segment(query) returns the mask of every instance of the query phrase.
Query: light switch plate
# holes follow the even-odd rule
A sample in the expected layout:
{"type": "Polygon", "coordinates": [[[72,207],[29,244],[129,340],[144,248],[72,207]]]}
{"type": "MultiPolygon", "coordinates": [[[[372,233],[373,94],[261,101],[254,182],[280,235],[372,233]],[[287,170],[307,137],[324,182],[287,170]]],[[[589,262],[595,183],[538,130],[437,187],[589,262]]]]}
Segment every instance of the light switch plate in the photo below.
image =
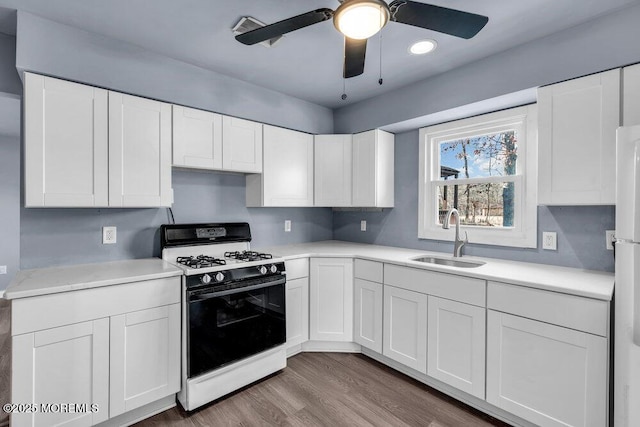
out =
{"type": "Polygon", "coordinates": [[[285,220],[284,225],[284,231],[287,232],[291,232],[291,220],[285,220]]]}
{"type": "Polygon", "coordinates": [[[367,226],[367,221],[365,220],[361,220],[360,226],[360,230],[364,232],[365,230],[366,232],[367,226]]]}
{"type": "Polygon", "coordinates": [[[543,249],[548,250],[557,250],[557,233],[555,232],[543,232],[542,235],[542,245],[543,249]]]}
{"type": "Polygon", "coordinates": [[[0,267],[0,275],[7,274],[7,266],[3,265],[1,266],[0,267]]]}
{"type": "Polygon", "coordinates": [[[102,228],[102,243],[105,244],[115,244],[117,240],[117,227],[113,226],[106,226],[102,228]]]}

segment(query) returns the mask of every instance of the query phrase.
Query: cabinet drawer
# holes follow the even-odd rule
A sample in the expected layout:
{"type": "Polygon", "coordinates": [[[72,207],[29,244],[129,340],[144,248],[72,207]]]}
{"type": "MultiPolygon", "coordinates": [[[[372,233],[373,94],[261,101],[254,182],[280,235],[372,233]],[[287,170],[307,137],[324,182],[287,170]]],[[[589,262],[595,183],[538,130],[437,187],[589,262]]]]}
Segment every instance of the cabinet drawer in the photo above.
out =
{"type": "Polygon", "coordinates": [[[285,267],[287,280],[291,280],[295,279],[309,276],[309,258],[299,258],[298,259],[288,260],[285,261],[285,267]]]}
{"type": "Polygon", "coordinates": [[[485,306],[486,288],[484,280],[449,274],[435,272],[414,268],[402,267],[391,264],[386,264],[384,268],[384,284],[393,286],[421,293],[440,297],[483,307],[485,306]]]}
{"type": "Polygon", "coordinates": [[[367,260],[356,259],[354,269],[354,277],[359,278],[374,282],[383,283],[383,264],[380,262],[369,261],[367,260]]]}
{"type": "Polygon", "coordinates": [[[173,277],[88,289],[12,300],[12,336],[34,331],[42,330],[145,309],[181,302],[181,277],[173,277]],[[33,313],[46,313],[46,316],[34,316],[33,313]]]}
{"type": "Polygon", "coordinates": [[[489,282],[488,289],[488,308],[499,311],[533,319],[606,337],[609,329],[609,308],[607,302],[599,300],[507,284],[496,282],[489,282]]]}

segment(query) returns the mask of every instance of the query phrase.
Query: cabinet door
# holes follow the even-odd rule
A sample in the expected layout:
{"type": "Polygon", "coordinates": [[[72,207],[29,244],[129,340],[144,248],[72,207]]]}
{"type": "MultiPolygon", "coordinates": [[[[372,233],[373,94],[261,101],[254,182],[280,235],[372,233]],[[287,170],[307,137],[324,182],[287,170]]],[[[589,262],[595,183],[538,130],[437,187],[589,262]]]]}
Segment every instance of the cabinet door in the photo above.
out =
{"type": "Polygon", "coordinates": [[[538,425],[551,426],[607,426],[608,383],[607,378],[607,359],[608,347],[606,338],[600,337],[570,329],[489,310],[487,334],[487,401],[492,404],[538,425]]]}
{"type": "Polygon", "coordinates": [[[264,125],[264,166],[262,178],[264,206],[313,206],[313,135],[272,126],[264,125]]]}
{"type": "Polygon", "coordinates": [[[286,338],[288,348],[293,347],[309,340],[309,277],[287,280],[286,289],[286,338]]]}
{"type": "Polygon", "coordinates": [[[623,103],[622,126],[629,126],[640,125],[640,64],[636,64],[622,69],[623,77],[623,103]]]}
{"type": "Polygon", "coordinates": [[[108,106],[107,91],[92,87],[37,75],[25,73],[24,115],[25,165],[25,207],[102,207],[108,205],[108,106]]]}
{"type": "Polygon", "coordinates": [[[321,341],[338,341],[353,342],[353,263],[351,259],[329,258],[312,258],[310,264],[310,339],[321,341]]]}
{"type": "Polygon", "coordinates": [[[110,321],[111,327],[110,416],[113,417],[180,391],[180,303],[166,306],[158,307],[111,317],[110,321]]]}
{"type": "Polygon", "coordinates": [[[428,311],[427,374],[441,381],[481,399],[485,398],[485,320],[486,310],[480,307],[440,298],[429,296],[428,305],[428,311]]]}
{"type": "Polygon", "coordinates": [[[36,413],[20,413],[12,414],[12,426],[89,426],[106,420],[109,415],[109,322],[107,318],[14,336],[12,342],[12,401],[16,403],[55,404],[72,403],[78,405],[75,412],[56,410],[45,412],[40,405],[36,413]]]}
{"type": "Polygon", "coordinates": [[[352,205],[358,207],[394,207],[394,135],[377,129],[353,135],[353,170],[352,193],[352,205]]]}
{"type": "Polygon", "coordinates": [[[428,297],[424,294],[384,285],[383,332],[383,354],[392,359],[418,371],[426,374],[427,370],[427,319],[428,297]]]}
{"type": "Polygon", "coordinates": [[[376,145],[375,131],[369,131],[353,135],[353,171],[352,194],[352,202],[353,206],[362,207],[371,207],[376,205],[376,197],[375,162],[376,158],[375,153],[375,143],[376,145]]]}
{"type": "Polygon", "coordinates": [[[314,140],[314,206],[338,207],[351,206],[352,179],[352,135],[315,135],[314,140]]]}
{"type": "Polygon", "coordinates": [[[180,106],[173,105],[173,166],[221,170],[223,165],[222,156],[222,115],[180,106]]]}
{"type": "Polygon", "coordinates": [[[258,173],[262,172],[263,155],[263,124],[232,117],[223,116],[223,169],[231,171],[254,173],[258,173]]]}
{"type": "Polygon", "coordinates": [[[355,302],[354,313],[354,341],[361,345],[382,354],[382,338],[383,322],[382,318],[383,310],[383,284],[360,279],[354,279],[354,298],[355,302]]]}
{"type": "Polygon", "coordinates": [[[165,103],[109,91],[109,205],[115,207],[153,207],[170,206],[172,202],[171,177],[171,106],[165,103]]]}
{"type": "Polygon", "coordinates": [[[606,72],[540,88],[538,92],[539,128],[539,204],[558,205],[615,204],[615,146],[616,130],[620,122],[620,70],[612,70],[606,72]]]}

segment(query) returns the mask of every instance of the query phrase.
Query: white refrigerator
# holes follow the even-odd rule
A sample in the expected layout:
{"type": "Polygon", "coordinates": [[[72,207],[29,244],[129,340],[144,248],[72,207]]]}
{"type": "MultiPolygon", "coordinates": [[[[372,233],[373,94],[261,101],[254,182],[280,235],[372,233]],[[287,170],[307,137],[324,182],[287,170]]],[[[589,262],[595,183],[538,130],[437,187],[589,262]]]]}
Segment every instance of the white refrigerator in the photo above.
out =
{"type": "Polygon", "coordinates": [[[616,179],[615,282],[614,361],[614,427],[640,426],[640,126],[618,128],[617,132],[616,179]]]}

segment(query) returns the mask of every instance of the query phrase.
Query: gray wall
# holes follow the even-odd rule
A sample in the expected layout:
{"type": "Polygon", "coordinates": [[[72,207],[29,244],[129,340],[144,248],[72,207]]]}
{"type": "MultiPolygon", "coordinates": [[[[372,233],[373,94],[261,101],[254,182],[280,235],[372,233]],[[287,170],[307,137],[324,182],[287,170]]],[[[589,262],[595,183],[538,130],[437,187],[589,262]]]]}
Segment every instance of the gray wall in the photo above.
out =
{"type": "Polygon", "coordinates": [[[0,275],[0,290],[6,288],[19,268],[20,224],[20,212],[19,208],[20,198],[20,137],[0,134],[0,265],[7,265],[7,275],[0,275]]]}
{"type": "MultiPolygon", "coordinates": [[[[331,110],[188,64],[158,55],[135,46],[63,25],[26,13],[18,12],[17,65],[19,69],[51,75],[148,97],[237,116],[313,133],[331,132],[333,127],[331,110]]],[[[168,222],[167,210],[163,209],[29,209],[21,208],[21,269],[155,256],[160,254],[158,226],[168,222]],[[101,245],[101,228],[104,224],[118,226],[118,243],[114,245],[101,245]]],[[[270,245],[329,239],[332,235],[332,214],[330,209],[292,208],[264,209],[246,209],[245,204],[245,180],[244,175],[173,170],[174,201],[173,210],[177,222],[248,221],[252,226],[254,245],[270,245]],[[292,233],[283,233],[284,219],[293,220],[292,233]]]]}
{"type": "MultiPolygon", "coordinates": [[[[32,209],[21,208],[22,226],[20,256],[23,269],[69,264],[76,264],[123,259],[152,257],[160,255],[159,225],[169,223],[168,209],[32,209]],[[117,243],[113,245],[101,245],[101,226],[117,226],[117,243]]],[[[173,169],[173,185],[175,197],[173,212],[177,223],[200,222],[248,221],[252,227],[253,247],[332,239],[332,211],[327,208],[245,208],[245,175],[214,172],[202,172],[173,169]],[[292,232],[284,232],[284,219],[292,220],[292,232]]]]}
{"type": "Polygon", "coordinates": [[[19,70],[36,72],[124,92],[240,117],[312,133],[330,133],[333,129],[333,116],[331,110],[311,103],[145,50],[137,46],[57,23],[22,11],[18,11],[16,65],[19,70]]]}
{"type": "Polygon", "coordinates": [[[338,109],[334,113],[335,133],[356,132],[397,123],[499,96],[633,63],[640,62],[640,48],[637,42],[640,38],[640,3],[594,20],[514,48],[389,93],[338,109]]]}
{"type": "MultiPolygon", "coordinates": [[[[614,271],[613,252],[605,250],[605,230],[614,229],[615,211],[614,206],[590,207],[539,207],[538,209],[538,249],[522,249],[470,244],[463,249],[464,254],[478,256],[606,271],[614,271]],[[554,231],[558,233],[558,251],[541,250],[540,240],[542,231],[554,231]]],[[[396,135],[395,152],[395,208],[377,212],[334,212],[333,222],[334,238],[340,240],[446,252],[453,253],[453,242],[418,239],[418,130],[396,135]],[[360,222],[367,219],[367,232],[360,232],[360,222]]],[[[473,232],[469,231],[469,240],[473,243],[473,232]]]]}
{"type": "Polygon", "coordinates": [[[11,36],[0,33],[0,93],[17,95],[21,95],[22,91],[22,85],[18,76],[15,65],[16,51],[16,37],[11,36]]]}

